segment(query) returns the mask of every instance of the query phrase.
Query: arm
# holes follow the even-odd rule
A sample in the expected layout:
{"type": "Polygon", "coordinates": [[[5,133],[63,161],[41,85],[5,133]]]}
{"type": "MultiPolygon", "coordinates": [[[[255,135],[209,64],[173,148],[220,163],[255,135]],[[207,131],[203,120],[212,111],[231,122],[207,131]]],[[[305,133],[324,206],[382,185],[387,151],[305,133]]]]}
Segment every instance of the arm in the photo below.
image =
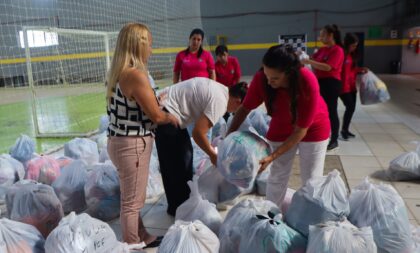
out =
{"type": "Polygon", "coordinates": [[[207,67],[209,74],[209,78],[213,80],[216,80],[215,65],[213,57],[210,52],[205,51],[206,53],[206,57],[207,67]]]}
{"type": "Polygon", "coordinates": [[[175,84],[179,82],[180,74],[180,72],[173,72],[173,84],[175,84]]]}
{"type": "Polygon", "coordinates": [[[209,78],[213,80],[216,80],[216,74],[214,69],[210,69],[209,72],[209,78]]]}
{"type": "Polygon", "coordinates": [[[213,125],[209,119],[203,114],[200,117],[196,122],[192,133],[192,136],[197,145],[208,155],[209,155],[211,161],[213,165],[216,165],[217,160],[217,156],[216,152],[212,146],[211,145],[207,137],[207,134],[209,130],[213,125]]]}
{"type": "Polygon", "coordinates": [[[250,112],[251,111],[247,109],[242,105],[241,105],[235,114],[231,124],[226,134],[226,136],[233,132],[237,130],[246,118],[247,116],[250,112]]]}
{"type": "Polygon", "coordinates": [[[126,95],[127,98],[134,98],[144,112],[154,123],[159,124],[166,124],[170,123],[174,125],[178,125],[178,120],[172,115],[168,113],[161,111],[155,95],[150,85],[148,77],[146,72],[132,68],[123,71],[119,82],[122,90],[126,95]]]}
{"type": "Polygon", "coordinates": [[[307,132],[308,128],[302,128],[295,126],[293,133],[284,141],[282,145],[277,148],[273,153],[266,157],[261,160],[260,161],[261,166],[259,170],[259,173],[266,169],[266,168],[270,163],[283,154],[289,150],[301,141],[305,136],[307,132]]]}
{"type": "Polygon", "coordinates": [[[241,70],[238,60],[235,58],[234,57],[235,61],[235,66],[234,81],[235,84],[238,83],[241,77],[241,70]]]}
{"type": "Polygon", "coordinates": [[[305,64],[309,64],[314,68],[318,70],[325,71],[329,72],[332,68],[329,64],[316,61],[312,59],[304,59],[300,61],[302,62],[300,63],[305,64]]]}

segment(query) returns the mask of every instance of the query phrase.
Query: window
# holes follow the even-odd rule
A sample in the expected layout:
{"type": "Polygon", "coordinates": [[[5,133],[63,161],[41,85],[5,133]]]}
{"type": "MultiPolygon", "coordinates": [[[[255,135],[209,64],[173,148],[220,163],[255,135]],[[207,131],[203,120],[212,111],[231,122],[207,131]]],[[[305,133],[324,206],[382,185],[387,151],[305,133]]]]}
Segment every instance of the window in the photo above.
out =
{"type": "MultiPolygon", "coordinates": [[[[53,32],[48,32],[36,30],[27,30],[28,44],[30,48],[35,47],[43,47],[55,45],[58,45],[58,37],[57,33],[53,32]]],[[[19,31],[20,44],[21,48],[25,48],[23,31],[19,31]]]]}

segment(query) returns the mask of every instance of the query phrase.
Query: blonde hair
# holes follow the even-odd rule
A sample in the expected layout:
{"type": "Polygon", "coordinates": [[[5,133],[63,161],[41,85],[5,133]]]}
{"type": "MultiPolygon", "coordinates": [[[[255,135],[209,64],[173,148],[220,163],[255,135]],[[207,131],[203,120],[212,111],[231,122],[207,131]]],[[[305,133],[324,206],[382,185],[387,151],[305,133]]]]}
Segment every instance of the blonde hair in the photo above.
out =
{"type": "Polygon", "coordinates": [[[119,33],[110,69],[109,69],[107,77],[107,91],[106,98],[109,103],[110,98],[115,91],[116,83],[118,82],[121,72],[125,69],[131,67],[138,69],[142,71],[147,71],[147,63],[149,42],[151,35],[149,28],[145,25],[138,23],[129,23],[124,26],[119,33]]]}

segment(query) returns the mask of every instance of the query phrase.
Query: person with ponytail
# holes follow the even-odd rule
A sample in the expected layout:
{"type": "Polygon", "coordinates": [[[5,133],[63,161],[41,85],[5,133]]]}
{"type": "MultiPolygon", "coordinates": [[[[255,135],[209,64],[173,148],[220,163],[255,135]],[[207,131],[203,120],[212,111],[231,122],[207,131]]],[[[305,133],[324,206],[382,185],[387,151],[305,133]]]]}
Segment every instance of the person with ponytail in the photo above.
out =
{"type": "Polygon", "coordinates": [[[270,48],[263,57],[263,67],[254,76],[244,100],[234,116],[228,134],[237,130],[250,112],[264,103],[268,114],[272,117],[266,137],[272,148],[272,153],[260,161],[260,172],[272,163],[267,189],[267,198],[280,206],[284,198],[292,168],[293,161],[298,149],[299,151],[302,185],[311,178],[323,175],[323,171],[326,151],[330,134],[330,126],[327,107],[324,101],[320,95],[318,82],[314,74],[300,64],[298,56],[294,52],[293,47],[289,45],[277,45],[270,48]]]}
{"type": "Polygon", "coordinates": [[[337,106],[338,98],[342,89],[341,76],[342,67],[344,59],[344,53],[341,40],[341,33],[337,26],[333,24],[334,25],[327,25],[321,30],[319,39],[325,46],[320,48],[317,52],[313,54],[311,59],[305,59],[301,61],[304,64],[310,64],[312,67],[319,82],[321,95],[327,103],[331,127],[331,133],[330,142],[328,146],[328,150],[332,150],[338,147],[339,121],[337,106]]]}
{"type": "Polygon", "coordinates": [[[204,34],[203,30],[197,28],[192,30],[189,37],[189,46],[184,50],[178,53],[176,57],[174,66],[173,71],[173,83],[175,84],[180,81],[184,81],[194,77],[205,77],[214,80],[216,79],[215,66],[213,58],[210,52],[203,49],[202,45],[204,38],[204,34]]]}
{"type": "Polygon", "coordinates": [[[147,232],[138,211],[144,206],[146,195],[146,187],[148,182],[149,166],[154,139],[155,125],[168,124],[178,126],[178,119],[172,115],[161,110],[148,76],[148,60],[152,51],[152,36],[148,27],[138,23],[131,23],[124,26],[119,33],[113,58],[106,82],[107,88],[107,111],[109,119],[108,132],[108,152],[111,160],[118,170],[121,193],[121,209],[120,218],[123,241],[133,246],[143,242],[149,247],[157,247],[163,239],[152,235],[147,232]]]}
{"type": "Polygon", "coordinates": [[[356,107],[357,88],[356,87],[356,77],[358,73],[366,73],[368,69],[367,68],[359,67],[357,65],[357,54],[358,38],[355,34],[351,33],[347,33],[344,38],[344,44],[343,46],[345,54],[345,59],[343,65],[341,76],[342,82],[342,88],[340,98],[344,105],[345,109],[341,130],[341,135],[342,139],[347,141],[349,138],[353,138],[356,136],[349,131],[349,126],[356,107]]]}

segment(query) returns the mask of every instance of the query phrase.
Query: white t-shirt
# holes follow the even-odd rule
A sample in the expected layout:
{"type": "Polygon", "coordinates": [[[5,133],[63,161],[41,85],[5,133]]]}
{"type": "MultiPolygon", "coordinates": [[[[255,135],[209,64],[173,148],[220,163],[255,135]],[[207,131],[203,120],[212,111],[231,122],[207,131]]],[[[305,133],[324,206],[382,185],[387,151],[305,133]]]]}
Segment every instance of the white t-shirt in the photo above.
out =
{"type": "Polygon", "coordinates": [[[161,102],[164,107],[179,120],[181,128],[185,128],[191,123],[197,121],[202,114],[204,114],[214,126],[220,118],[226,113],[229,96],[228,88],[222,84],[210,79],[201,77],[198,77],[186,80],[165,88],[160,94],[164,94],[161,102]]]}

